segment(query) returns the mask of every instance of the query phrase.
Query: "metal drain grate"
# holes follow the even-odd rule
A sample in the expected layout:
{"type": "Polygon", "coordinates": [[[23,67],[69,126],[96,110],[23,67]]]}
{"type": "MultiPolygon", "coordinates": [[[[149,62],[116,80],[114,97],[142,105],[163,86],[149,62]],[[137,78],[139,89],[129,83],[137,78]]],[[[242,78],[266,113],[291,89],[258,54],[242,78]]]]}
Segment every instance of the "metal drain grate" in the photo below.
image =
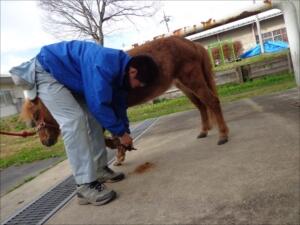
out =
{"type": "Polygon", "coordinates": [[[23,224],[30,225],[41,224],[45,221],[50,217],[50,213],[56,211],[70,199],[68,198],[73,196],[75,192],[76,186],[73,176],[70,176],[65,180],[61,183],[40,197],[40,198],[23,209],[14,216],[3,223],[9,225],[23,224]]]}
{"type": "MultiPolygon", "coordinates": [[[[75,195],[76,185],[73,176],[70,176],[62,182],[52,189],[44,194],[38,199],[32,203],[25,207],[2,223],[4,225],[29,225],[42,224],[46,222],[50,217],[64,205],[75,195]]],[[[145,121],[133,129],[132,134],[131,134],[134,140],[135,141],[145,133],[154,123],[158,119],[149,119],[145,121]]],[[[109,163],[112,163],[113,159],[111,159],[109,163]]]]}

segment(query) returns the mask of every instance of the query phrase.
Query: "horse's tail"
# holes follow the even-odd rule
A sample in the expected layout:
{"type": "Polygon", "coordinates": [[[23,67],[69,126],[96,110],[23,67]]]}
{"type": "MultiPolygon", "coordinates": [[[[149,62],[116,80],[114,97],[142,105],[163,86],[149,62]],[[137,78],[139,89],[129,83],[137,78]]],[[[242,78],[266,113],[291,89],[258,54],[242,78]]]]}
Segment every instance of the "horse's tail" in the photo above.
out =
{"type": "Polygon", "coordinates": [[[215,75],[212,69],[212,65],[211,60],[206,49],[201,45],[197,43],[196,44],[197,48],[199,53],[201,54],[201,58],[202,66],[206,82],[209,88],[215,96],[218,96],[217,91],[215,79],[215,75]]]}
{"type": "MultiPolygon", "coordinates": [[[[212,65],[211,60],[209,56],[208,52],[201,44],[195,43],[198,51],[201,56],[201,59],[204,76],[206,83],[209,88],[214,96],[218,97],[217,89],[215,79],[215,75],[212,69],[212,65]]],[[[209,117],[209,121],[211,125],[217,124],[216,123],[216,119],[214,114],[208,106],[207,108],[207,112],[209,117]]]]}

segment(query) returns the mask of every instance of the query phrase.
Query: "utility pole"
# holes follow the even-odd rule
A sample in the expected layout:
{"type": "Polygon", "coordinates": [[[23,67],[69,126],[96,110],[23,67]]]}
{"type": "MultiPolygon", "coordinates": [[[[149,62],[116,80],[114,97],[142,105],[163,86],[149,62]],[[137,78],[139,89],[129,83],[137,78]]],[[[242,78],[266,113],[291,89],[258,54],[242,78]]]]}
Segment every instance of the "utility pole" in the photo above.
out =
{"type": "Polygon", "coordinates": [[[163,10],[164,17],[163,15],[163,19],[160,23],[166,22],[165,23],[167,28],[168,34],[170,32],[169,28],[168,23],[170,20],[170,16],[166,16],[164,11],[163,10]]]}

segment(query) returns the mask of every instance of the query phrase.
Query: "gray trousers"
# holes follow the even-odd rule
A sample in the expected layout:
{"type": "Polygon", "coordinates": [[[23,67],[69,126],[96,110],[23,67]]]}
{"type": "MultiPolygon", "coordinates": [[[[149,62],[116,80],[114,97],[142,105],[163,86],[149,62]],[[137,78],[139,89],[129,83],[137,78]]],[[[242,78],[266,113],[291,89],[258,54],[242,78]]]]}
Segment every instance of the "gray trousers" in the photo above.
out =
{"type": "Polygon", "coordinates": [[[65,87],[56,80],[40,66],[39,62],[36,62],[36,80],[38,95],[48,109],[59,124],[68,159],[71,166],[73,175],[77,184],[81,184],[93,182],[100,176],[103,169],[107,164],[107,155],[102,128],[102,127],[89,112],[86,105],[81,97],[75,96],[65,87]]]}

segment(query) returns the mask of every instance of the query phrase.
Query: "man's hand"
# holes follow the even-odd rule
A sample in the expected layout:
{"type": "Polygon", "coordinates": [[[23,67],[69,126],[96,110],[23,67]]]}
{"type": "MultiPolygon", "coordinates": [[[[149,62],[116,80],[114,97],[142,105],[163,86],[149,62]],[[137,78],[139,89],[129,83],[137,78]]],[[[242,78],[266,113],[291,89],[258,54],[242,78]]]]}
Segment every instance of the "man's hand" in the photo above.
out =
{"type": "Polygon", "coordinates": [[[119,137],[120,141],[121,144],[125,146],[133,146],[133,140],[129,134],[128,133],[124,133],[123,136],[119,137]]]}

